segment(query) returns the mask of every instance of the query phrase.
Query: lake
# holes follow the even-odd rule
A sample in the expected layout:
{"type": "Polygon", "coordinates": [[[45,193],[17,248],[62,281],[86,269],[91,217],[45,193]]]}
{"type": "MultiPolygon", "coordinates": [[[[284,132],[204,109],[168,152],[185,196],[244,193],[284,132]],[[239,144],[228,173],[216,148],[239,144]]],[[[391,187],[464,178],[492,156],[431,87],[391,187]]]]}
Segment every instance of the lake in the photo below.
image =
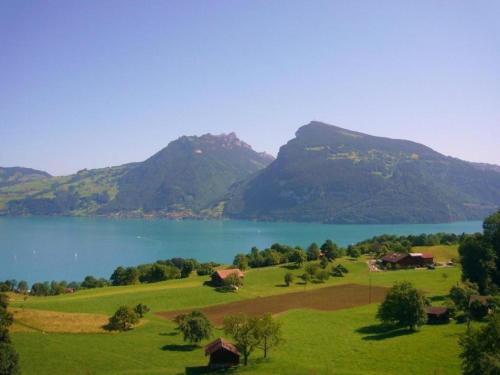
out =
{"type": "Polygon", "coordinates": [[[118,265],[135,265],[173,257],[191,257],[203,261],[232,262],[234,255],[239,252],[248,252],[253,245],[263,249],[276,242],[306,247],[314,241],[320,244],[326,239],[331,239],[343,246],[380,234],[413,234],[443,232],[456,233],[470,233],[482,230],[482,221],[474,221],[437,224],[359,225],[334,225],[322,224],[253,222],[249,221],[171,221],[165,220],[56,217],[0,217],[0,280],[9,279],[25,280],[29,282],[51,280],[82,280],[87,274],[107,278],[118,265]]]}

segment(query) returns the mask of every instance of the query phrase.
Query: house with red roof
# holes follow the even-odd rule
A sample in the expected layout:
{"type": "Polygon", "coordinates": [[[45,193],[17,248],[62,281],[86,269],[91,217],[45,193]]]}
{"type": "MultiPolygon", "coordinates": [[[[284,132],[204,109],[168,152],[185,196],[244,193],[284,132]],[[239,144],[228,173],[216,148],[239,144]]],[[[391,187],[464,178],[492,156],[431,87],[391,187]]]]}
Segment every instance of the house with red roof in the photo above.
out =
{"type": "Polygon", "coordinates": [[[392,252],[394,253],[389,253],[383,256],[380,260],[383,267],[391,269],[398,268],[405,268],[424,267],[428,266],[433,265],[434,259],[432,254],[424,253],[406,253],[392,252]]]}
{"type": "Polygon", "coordinates": [[[234,269],[224,269],[215,271],[211,276],[212,281],[214,285],[221,285],[225,282],[224,281],[229,275],[236,274],[239,278],[243,278],[244,274],[241,270],[237,268],[232,268],[234,269]]]}

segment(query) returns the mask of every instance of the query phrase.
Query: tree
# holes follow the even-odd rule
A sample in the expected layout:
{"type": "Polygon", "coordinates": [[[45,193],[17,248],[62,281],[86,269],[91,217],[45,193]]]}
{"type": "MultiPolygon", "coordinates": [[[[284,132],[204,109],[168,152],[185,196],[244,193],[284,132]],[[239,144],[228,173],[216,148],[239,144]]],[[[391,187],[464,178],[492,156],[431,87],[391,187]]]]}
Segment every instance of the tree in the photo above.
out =
{"type": "Polygon", "coordinates": [[[37,282],[33,284],[31,288],[31,294],[37,296],[47,296],[49,293],[50,286],[44,283],[37,282]]]}
{"type": "Polygon", "coordinates": [[[301,274],[301,278],[303,281],[304,285],[307,285],[309,281],[310,283],[311,278],[311,275],[307,272],[302,275],[301,274]]]}
{"type": "Polygon", "coordinates": [[[316,260],[319,259],[320,255],[321,254],[320,249],[316,243],[314,242],[308,247],[307,252],[307,260],[310,261],[316,260]]]}
{"type": "Polygon", "coordinates": [[[247,269],[248,269],[249,265],[248,258],[245,254],[241,254],[241,253],[235,256],[233,263],[233,265],[243,271],[247,269]]]}
{"type": "Polygon", "coordinates": [[[489,309],[488,305],[483,303],[482,302],[478,300],[474,300],[474,301],[470,303],[469,309],[469,313],[470,319],[478,321],[483,319],[483,318],[487,316],[489,309]]]}
{"type": "Polygon", "coordinates": [[[187,278],[192,273],[195,268],[197,262],[196,262],[192,259],[186,259],[183,264],[181,270],[181,278],[187,278]]]}
{"type": "Polygon", "coordinates": [[[198,276],[202,276],[211,275],[214,271],[214,267],[212,263],[203,263],[202,262],[196,271],[198,276]]]}
{"type": "Polygon", "coordinates": [[[450,290],[449,296],[458,311],[468,312],[470,301],[470,296],[479,294],[477,285],[469,282],[465,282],[462,284],[453,286],[450,290]]]}
{"type": "Polygon", "coordinates": [[[243,354],[244,361],[244,365],[247,366],[249,357],[256,347],[260,344],[260,340],[258,326],[258,319],[241,314],[242,315],[230,316],[226,316],[224,319],[223,328],[225,333],[232,336],[235,341],[235,345],[239,351],[243,354]]]}
{"type": "Polygon", "coordinates": [[[361,255],[360,249],[357,247],[350,245],[349,245],[346,252],[347,255],[352,258],[359,258],[361,255]]]}
{"type": "Polygon", "coordinates": [[[389,291],[384,301],[379,307],[377,314],[377,318],[386,324],[396,324],[400,326],[406,326],[413,330],[420,325],[424,324],[426,320],[426,314],[425,309],[427,302],[424,296],[421,292],[414,288],[410,282],[405,281],[396,283],[389,291]]]}
{"type": "Polygon", "coordinates": [[[494,283],[498,286],[500,286],[500,210],[486,218],[483,223],[483,229],[484,237],[486,241],[491,247],[495,255],[495,270],[492,274],[492,279],[494,283]]]}
{"type": "Polygon", "coordinates": [[[139,270],[135,267],[129,267],[125,268],[120,266],[114,271],[110,278],[112,285],[116,286],[123,285],[128,285],[135,284],[139,282],[139,270]]]}
{"type": "Polygon", "coordinates": [[[328,271],[323,269],[317,272],[315,276],[318,281],[323,283],[324,282],[329,279],[330,275],[328,271]]]}
{"type": "Polygon", "coordinates": [[[151,309],[147,306],[141,303],[137,305],[136,305],[134,309],[134,311],[137,315],[139,318],[143,318],[145,314],[149,312],[150,310],[151,309]]]}
{"type": "Polygon", "coordinates": [[[236,290],[243,285],[243,281],[242,281],[241,277],[239,277],[237,273],[230,273],[223,281],[223,285],[226,287],[236,290]]]}
{"type": "Polygon", "coordinates": [[[139,318],[137,314],[131,307],[127,306],[120,306],[113,316],[109,320],[108,329],[111,330],[126,331],[132,329],[133,325],[137,324],[139,322],[139,318]]]}
{"type": "Polygon", "coordinates": [[[459,249],[460,260],[462,265],[462,279],[477,283],[480,293],[484,294],[487,290],[491,281],[491,276],[495,271],[494,253],[491,247],[481,234],[478,233],[473,235],[466,235],[460,244],[459,249]]]}
{"type": "Polygon", "coordinates": [[[328,266],[330,262],[328,258],[326,256],[322,256],[320,262],[320,266],[322,269],[326,269],[328,266]]]}
{"type": "Polygon", "coordinates": [[[304,250],[300,249],[295,249],[291,255],[290,260],[291,262],[295,263],[296,267],[299,268],[304,264],[307,259],[307,256],[304,250]]]}
{"type": "Polygon", "coordinates": [[[271,314],[265,314],[258,319],[257,324],[257,335],[260,341],[259,347],[264,351],[264,358],[267,358],[268,353],[271,348],[277,346],[282,343],[283,339],[282,334],[282,324],[278,321],[273,318],[271,314]]]}
{"type": "Polygon", "coordinates": [[[284,277],[284,281],[286,286],[289,287],[290,285],[293,281],[294,277],[292,273],[288,272],[289,273],[286,273],[284,277]]]}
{"type": "Polygon", "coordinates": [[[26,293],[28,289],[28,283],[24,280],[19,281],[19,282],[17,287],[20,293],[26,293]]]}
{"type": "Polygon", "coordinates": [[[478,330],[468,330],[466,334],[460,338],[459,343],[462,349],[460,356],[462,359],[462,369],[464,375],[476,375],[480,374],[491,375],[495,375],[500,374],[500,313],[495,313],[490,319],[487,325],[478,330]]]}
{"type": "Polygon", "coordinates": [[[330,261],[332,261],[342,256],[342,251],[339,249],[337,245],[330,240],[326,240],[324,244],[321,246],[321,250],[324,256],[330,261]]]}
{"type": "Polygon", "coordinates": [[[15,375],[20,374],[19,359],[19,355],[11,344],[3,342],[0,342],[0,375],[15,375]]]}
{"type": "Polygon", "coordinates": [[[198,311],[192,311],[191,313],[183,315],[176,317],[176,321],[178,324],[178,329],[182,332],[184,340],[193,343],[198,343],[204,339],[209,339],[212,334],[212,326],[210,322],[206,316],[202,312],[198,311]]]}

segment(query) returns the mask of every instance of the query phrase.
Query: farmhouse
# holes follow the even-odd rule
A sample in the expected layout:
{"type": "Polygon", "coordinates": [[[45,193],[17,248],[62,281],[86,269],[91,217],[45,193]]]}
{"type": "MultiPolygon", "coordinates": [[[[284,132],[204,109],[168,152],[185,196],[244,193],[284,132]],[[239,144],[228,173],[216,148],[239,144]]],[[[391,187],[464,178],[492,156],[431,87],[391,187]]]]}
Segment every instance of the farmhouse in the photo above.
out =
{"type": "Polygon", "coordinates": [[[224,281],[228,276],[232,274],[236,274],[238,277],[243,278],[244,276],[243,272],[240,269],[236,268],[235,269],[231,269],[219,270],[215,271],[211,276],[212,281],[214,285],[222,285],[224,281]]]}
{"type": "Polygon", "coordinates": [[[219,338],[205,346],[205,355],[210,357],[208,366],[211,368],[229,367],[238,365],[240,360],[240,354],[234,345],[222,338],[219,338]]]}
{"type": "Polygon", "coordinates": [[[433,324],[448,323],[449,321],[449,309],[445,307],[436,307],[430,306],[426,308],[427,319],[427,323],[429,324],[433,324]]]}
{"type": "Polygon", "coordinates": [[[432,254],[422,253],[389,253],[381,258],[381,263],[383,267],[392,268],[396,267],[403,268],[422,267],[432,265],[434,260],[432,254]]]}

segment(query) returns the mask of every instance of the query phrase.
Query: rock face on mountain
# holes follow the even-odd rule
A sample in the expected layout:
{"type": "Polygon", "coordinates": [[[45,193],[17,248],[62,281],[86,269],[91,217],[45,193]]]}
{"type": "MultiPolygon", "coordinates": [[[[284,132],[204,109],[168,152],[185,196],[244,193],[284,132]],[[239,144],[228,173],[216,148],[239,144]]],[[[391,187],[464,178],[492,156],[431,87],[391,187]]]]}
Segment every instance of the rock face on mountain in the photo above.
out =
{"type": "Polygon", "coordinates": [[[500,173],[491,167],[486,167],[445,156],[423,145],[408,141],[371,136],[318,122],[312,122],[298,129],[296,136],[280,149],[277,159],[266,168],[245,181],[235,185],[225,199],[224,215],[228,217],[263,220],[313,221],[335,223],[404,223],[445,222],[457,220],[482,219],[500,206],[500,173]]]}
{"type": "Polygon", "coordinates": [[[268,165],[274,158],[266,154],[253,151],[251,147],[237,138],[235,133],[225,135],[184,136],[170,143],[167,147],[143,162],[114,167],[91,170],[83,170],[74,175],[59,177],[47,178],[35,184],[31,181],[18,184],[0,190],[0,214],[23,215],[113,215],[138,216],[151,215],[177,217],[219,217],[222,211],[221,206],[201,211],[207,206],[224,195],[232,184],[247,177],[268,165]]]}
{"type": "Polygon", "coordinates": [[[29,168],[15,167],[0,167],[0,187],[18,184],[19,183],[32,181],[47,178],[52,176],[46,172],[29,168]]]}

